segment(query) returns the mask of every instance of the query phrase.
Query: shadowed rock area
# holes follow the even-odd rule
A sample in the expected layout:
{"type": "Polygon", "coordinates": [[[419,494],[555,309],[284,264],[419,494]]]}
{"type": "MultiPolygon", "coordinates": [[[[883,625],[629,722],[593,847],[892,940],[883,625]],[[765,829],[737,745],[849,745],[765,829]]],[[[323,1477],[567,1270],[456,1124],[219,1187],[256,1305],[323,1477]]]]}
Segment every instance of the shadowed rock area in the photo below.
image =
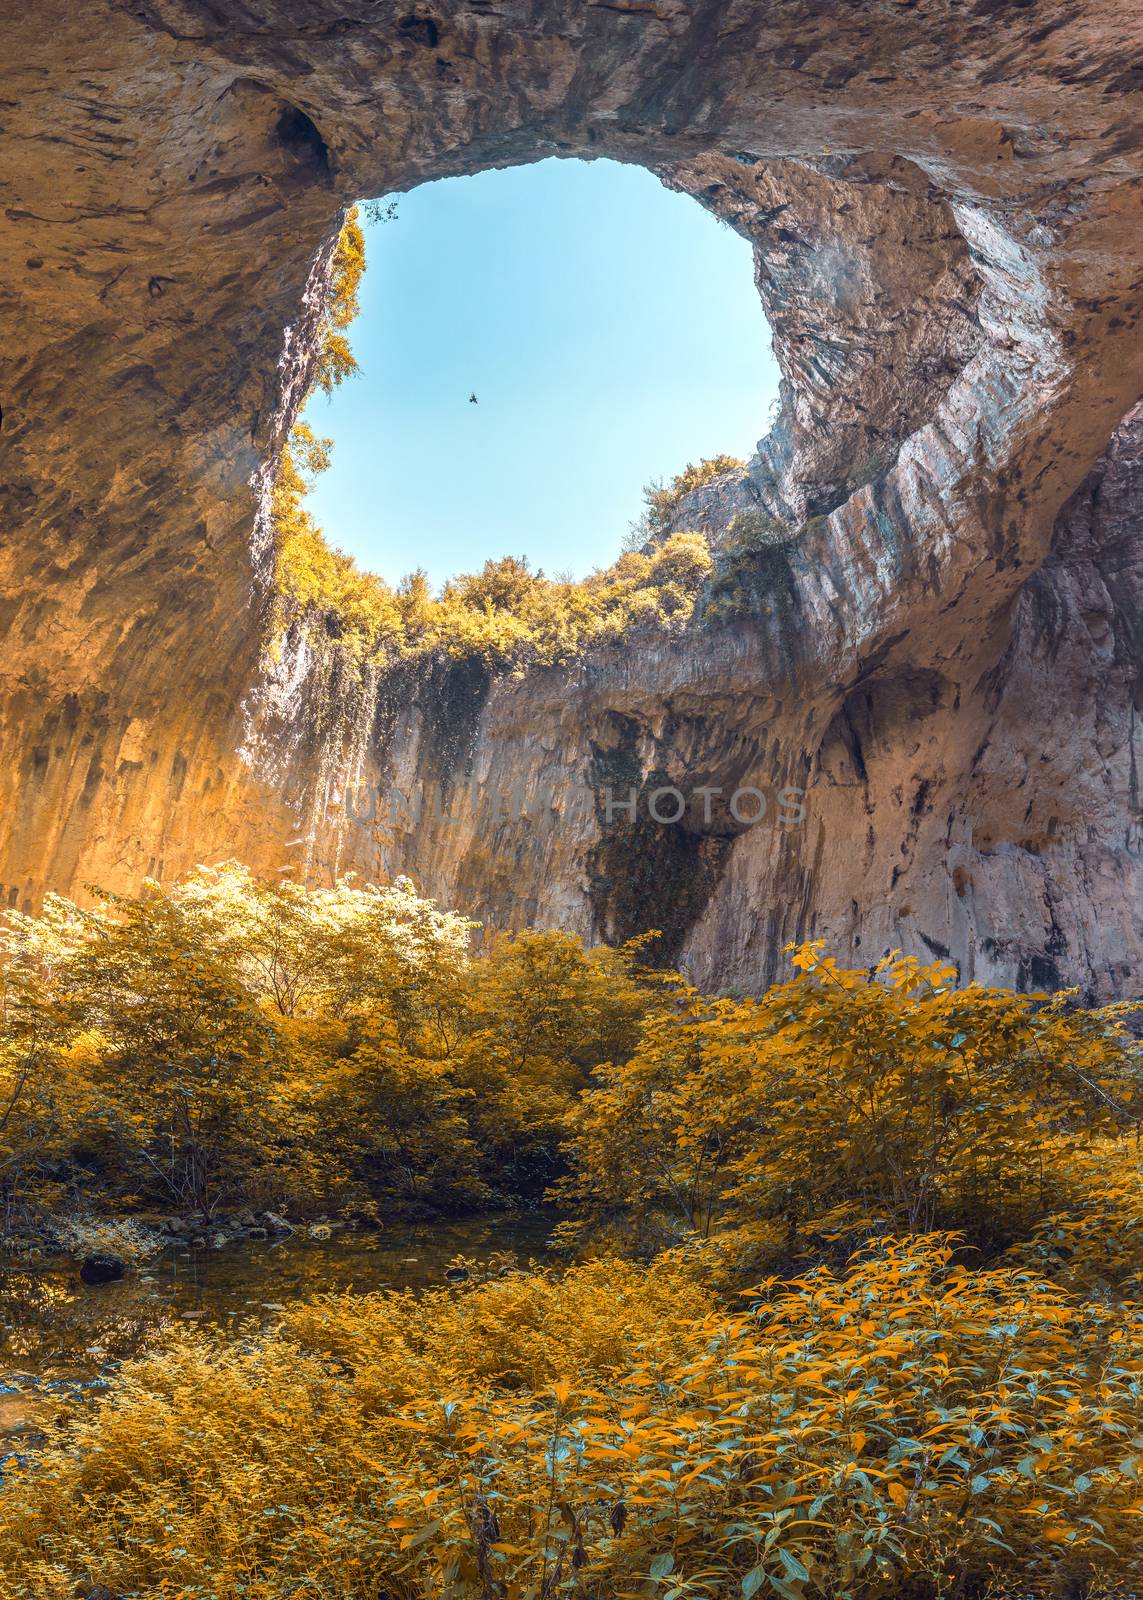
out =
{"type": "Polygon", "coordinates": [[[652,925],[701,983],[758,989],[774,975],[786,940],[821,936],[847,961],[876,959],[888,945],[952,957],[963,975],[1028,987],[1075,982],[1097,997],[1136,987],[1143,943],[1138,774],[1143,682],[1143,392],[1140,11],[1136,5],[869,4],[504,0],[418,6],[302,0],[142,0],[77,8],[50,0],[7,24],[0,106],[7,160],[0,184],[4,540],[0,560],[0,896],[14,906],[94,881],[119,889],[232,855],[266,871],[411,871],[425,890],[501,926],[555,923],[615,939],[652,925]],[[678,522],[719,536],[735,513],[759,511],[786,532],[755,553],[741,613],[513,680],[438,663],[373,680],[340,675],[318,618],[299,617],[277,657],[267,652],[270,555],[265,496],[275,459],[312,372],[315,314],[344,205],[428,179],[564,154],[640,162],[748,236],[783,378],[783,412],[747,468],[680,507],[678,522]],[[722,801],[738,787],[765,795],[766,817],[735,817],[722,801]],[[676,787],[688,803],[677,823],[655,821],[652,796],[676,787]],[[422,802],[393,810],[391,788],[422,802]]]}

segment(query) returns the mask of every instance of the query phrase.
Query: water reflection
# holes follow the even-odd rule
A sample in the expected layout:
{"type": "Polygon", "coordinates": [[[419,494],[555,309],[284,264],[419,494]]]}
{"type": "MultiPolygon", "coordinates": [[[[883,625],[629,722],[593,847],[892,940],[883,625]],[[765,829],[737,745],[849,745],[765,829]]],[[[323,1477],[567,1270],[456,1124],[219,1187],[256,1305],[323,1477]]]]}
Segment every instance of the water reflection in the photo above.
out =
{"type": "Polygon", "coordinates": [[[117,1363],[178,1323],[197,1322],[228,1328],[256,1319],[270,1320],[287,1303],[321,1293],[353,1289],[364,1292],[385,1286],[416,1289],[444,1282],[447,1264],[459,1255],[487,1261],[503,1251],[523,1264],[542,1259],[554,1218],[535,1214],[477,1218],[456,1222],[409,1225],[373,1233],[342,1231],[322,1240],[299,1234],[272,1241],[240,1240],[215,1249],[176,1244],[121,1281],[97,1287],[82,1285],[75,1261],[52,1257],[41,1263],[0,1265],[0,1465],[32,1427],[39,1410],[104,1382],[117,1363]]]}

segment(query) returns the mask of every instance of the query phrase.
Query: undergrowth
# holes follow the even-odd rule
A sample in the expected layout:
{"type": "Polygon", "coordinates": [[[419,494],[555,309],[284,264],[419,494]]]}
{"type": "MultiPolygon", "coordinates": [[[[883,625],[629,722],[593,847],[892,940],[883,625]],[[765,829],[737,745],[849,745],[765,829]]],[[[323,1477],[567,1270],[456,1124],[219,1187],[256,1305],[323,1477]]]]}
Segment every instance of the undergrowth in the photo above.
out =
{"type": "Polygon", "coordinates": [[[1141,1060],[1122,1006],[1087,1012],[1075,1000],[953,985],[952,969],[891,956],[870,972],[841,969],[817,944],[794,950],[794,977],[758,1000],[712,999],[638,965],[642,947],[587,953],[564,934],[529,934],[474,956],[467,925],[397,885],[387,890],[262,885],[232,866],[87,911],[57,900],[41,918],[10,916],[0,1037],[0,1152],[7,1184],[45,1194],[66,1166],[96,1163],[102,1190],[127,1205],[147,1182],[207,1203],[269,1174],[295,1197],[342,1190],[360,1212],[410,1182],[456,1206],[491,1179],[535,1196],[555,1176],[566,1268],[456,1272],[466,1282],[425,1294],[325,1295],[232,1334],[169,1331],[149,1353],[126,1362],[104,1395],[63,1410],[0,1486],[0,1598],[213,1600],[617,1600],[646,1595],[668,1600],[959,1600],[1020,1592],[1065,1600],[1137,1587],[1143,1458],[1143,1181],[1136,1138],[1141,1060]]]}
{"type": "Polygon", "coordinates": [[[534,1597],[846,1597],[1096,1593],[1139,1579],[1141,1307],[1078,1300],[1029,1272],[1005,1267],[971,1271],[955,1259],[955,1241],[933,1236],[885,1242],[838,1273],[826,1268],[754,1287],[738,1311],[717,1304],[680,1264],[586,1263],[561,1278],[522,1274],[451,1293],[326,1297],[235,1343],[189,1334],[125,1368],[110,1398],[57,1425],[39,1459],[14,1474],[0,1496],[0,1592],[9,1600],[71,1600],[79,1580],[121,1596],[269,1600],[311,1593],[331,1600],[534,1597]]]}

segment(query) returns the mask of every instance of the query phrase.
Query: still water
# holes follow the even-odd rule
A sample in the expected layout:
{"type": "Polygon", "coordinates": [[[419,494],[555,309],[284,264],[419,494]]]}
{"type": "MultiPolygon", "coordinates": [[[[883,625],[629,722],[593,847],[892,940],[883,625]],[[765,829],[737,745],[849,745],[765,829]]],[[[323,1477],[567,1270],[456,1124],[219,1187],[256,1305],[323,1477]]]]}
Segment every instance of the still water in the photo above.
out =
{"type": "Polygon", "coordinates": [[[312,1239],[302,1233],[266,1241],[239,1240],[217,1249],[175,1244],[119,1282],[92,1288],[81,1283],[76,1262],[58,1256],[30,1264],[0,1261],[0,1469],[34,1427],[39,1413],[67,1396],[102,1387],[118,1362],[145,1347],[169,1328],[194,1324],[236,1329],[251,1322],[273,1322],[275,1313],[291,1301],[342,1290],[419,1289],[442,1284],[447,1267],[458,1255],[486,1262],[504,1257],[519,1266],[542,1260],[555,1218],[541,1214],[509,1215],[390,1227],[380,1232],[336,1231],[329,1239],[312,1239]]]}

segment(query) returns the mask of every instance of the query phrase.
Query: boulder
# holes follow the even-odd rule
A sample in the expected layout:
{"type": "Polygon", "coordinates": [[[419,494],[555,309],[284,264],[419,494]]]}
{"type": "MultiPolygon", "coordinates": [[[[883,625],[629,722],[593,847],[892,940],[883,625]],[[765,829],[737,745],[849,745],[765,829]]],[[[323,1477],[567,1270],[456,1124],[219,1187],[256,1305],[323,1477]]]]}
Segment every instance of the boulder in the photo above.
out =
{"type": "Polygon", "coordinates": [[[126,1263],[122,1258],[106,1253],[94,1253],[83,1260],[80,1267],[80,1278],[83,1283],[90,1286],[97,1286],[120,1280],[126,1275],[126,1263]]]}

